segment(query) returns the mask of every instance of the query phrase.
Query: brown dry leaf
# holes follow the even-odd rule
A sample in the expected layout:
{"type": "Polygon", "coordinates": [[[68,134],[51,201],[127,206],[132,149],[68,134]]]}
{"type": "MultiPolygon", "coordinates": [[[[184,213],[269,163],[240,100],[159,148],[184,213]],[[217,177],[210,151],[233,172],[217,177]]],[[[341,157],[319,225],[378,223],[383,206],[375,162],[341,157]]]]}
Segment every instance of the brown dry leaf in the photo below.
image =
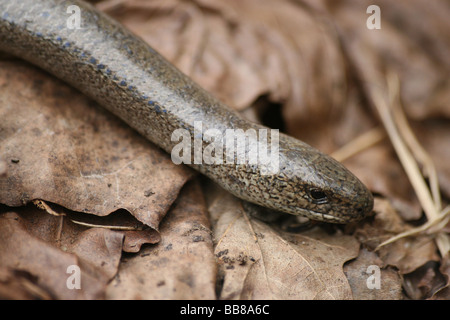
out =
{"type": "Polygon", "coordinates": [[[49,293],[42,289],[37,285],[35,284],[36,278],[26,272],[20,271],[12,271],[0,266],[0,296],[2,299],[15,300],[28,300],[35,299],[48,300],[52,298],[49,293]]]}
{"type": "MultiPolygon", "coordinates": [[[[383,267],[388,266],[394,266],[399,269],[399,274],[406,274],[415,270],[429,261],[439,261],[440,259],[437,253],[437,249],[432,236],[420,236],[401,239],[393,243],[380,248],[377,253],[383,262],[383,267]]],[[[365,223],[358,228],[355,233],[361,243],[371,250],[373,250],[382,242],[393,236],[412,228],[403,222],[388,200],[375,198],[375,203],[374,210],[376,214],[372,223],[365,223]]]]}
{"type": "Polygon", "coordinates": [[[447,255],[443,260],[440,267],[440,271],[443,276],[444,276],[445,280],[445,285],[436,292],[435,292],[431,298],[433,299],[440,300],[450,300],[450,255],[447,255]]]}
{"type": "Polygon", "coordinates": [[[136,231],[124,231],[124,241],[122,250],[125,252],[136,253],[140,251],[142,245],[147,244],[154,244],[159,242],[161,238],[160,239],[160,234],[155,231],[151,229],[136,231]]]}
{"type": "Polygon", "coordinates": [[[448,35],[450,24],[448,17],[448,4],[444,1],[435,1],[430,5],[429,1],[415,0],[411,1],[407,0],[396,1],[395,4],[384,0],[376,1],[381,10],[381,29],[374,32],[364,26],[369,15],[365,13],[368,6],[374,4],[373,1],[346,0],[337,2],[333,1],[326,1],[337,26],[350,62],[355,65],[359,74],[364,76],[360,80],[366,84],[379,85],[379,75],[390,69],[395,71],[399,76],[402,84],[401,97],[404,102],[407,114],[413,118],[422,119],[442,115],[448,118],[450,114],[450,109],[447,103],[437,105],[433,103],[439,96],[450,92],[448,77],[450,69],[450,43],[448,35]]]}
{"type": "Polygon", "coordinates": [[[415,123],[414,128],[415,132],[417,132],[417,136],[421,143],[433,159],[439,174],[439,180],[442,193],[444,195],[448,198],[450,198],[450,160],[450,150],[449,146],[450,136],[450,128],[449,121],[442,119],[431,119],[427,121],[423,121],[419,123],[415,123]]]}
{"type": "Polygon", "coordinates": [[[270,225],[248,217],[239,200],[226,193],[221,192],[215,196],[210,207],[211,215],[216,216],[214,230],[216,241],[215,253],[220,266],[223,279],[223,286],[220,295],[220,299],[351,299],[352,295],[349,285],[342,269],[345,262],[357,256],[359,248],[357,241],[349,236],[337,234],[330,236],[319,229],[315,229],[301,234],[291,234],[273,229],[270,225]]]}
{"type": "Polygon", "coordinates": [[[6,163],[6,174],[0,177],[0,202],[12,206],[22,205],[34,199],[41,199],[61,205],[71,210],[103,216],[122,208],[126,209],[140,221],[155,229],[177,196],[180,189],[192,175],[191,171],[181,166],[174,165],[166,154],[158,148],[149,143],[112,115],[97,107],[89,100],[77,92],[51,77],[24,63],[1,62],[0,69],[0,141],[0,156],[6,163]]]}
{"type": "Polygon", "coordinates": [[[418,300],[419,299],[428,299],[432,297],[437,298],[436,293],[439,293],[439,291],[444,290],[440,295],[442,298],[445,293],[445,286],[448,285],[448,280],[446,280],[439,270],[439,263],[434,261],[430,261],[419,268],[413,272],[404,276],[404,287],[407,294],[410,298],[418,300]]]}
{"type": "MultiPolygon", "coordinates": [[[[6,270],[10,274],[21,274],[23,278],[28,279],[28,293],[34,293],[35,298],[72,299],[97,299],[103,297],[106,284],[116,271],[121,252],[122,234],[107,230],[89,230],[88,234],[80,238],[79,242],[74,244],[72,253],[66,252],[45,241],[40,239],[29,233],[22,218],[14,212],[7,212],[0,215],[0,269],[6,270]],[[81,270],[82,290],[69,289],[66,282],[71,274],[67,272],[68,267],[74,265],[79,266],[81,270]],[[94,248],[99,256],[90,256],[78,249],[89,246],[91,253],[94,248]],[[82,253],[82,257],[78,257],[75,251],[82,253]],[[30,285],[34,290],[30,290],[30,285]]],[[[8,285],[18,285],[14,281],[8,285]]],[[[9,284],[3,282],[4,287],[9,284]]]]}
{"type": "Polygon", "coordinates": [[[402,291],[402,281],[400,275],[392,268],[383,268],[383,263],[376,253],[362,249],[356,259],[345,265],[344,270],[350,284],[354,299],[361,300],[399,300],[404,299],[402,291]],[[372,269],[368,267],[375,266],[380,268],[380,284],[379,288],[373,287],[368,287],[367,282],[369,277],[374,274],[372,269]]]}
{"type": "Polygon", "coordinates": [[[107,289],[107,299],[215,299],[215,289],[216,266],[213,254],[212,240],[208,217],[201,190],[197,182],[191,182],[186,185],[173,207],[162,223],[160,231],[162,236],[161,241],[156,245],[142,248],[139,254],[127,256],[121,262],[118,273],[107,289]]]}

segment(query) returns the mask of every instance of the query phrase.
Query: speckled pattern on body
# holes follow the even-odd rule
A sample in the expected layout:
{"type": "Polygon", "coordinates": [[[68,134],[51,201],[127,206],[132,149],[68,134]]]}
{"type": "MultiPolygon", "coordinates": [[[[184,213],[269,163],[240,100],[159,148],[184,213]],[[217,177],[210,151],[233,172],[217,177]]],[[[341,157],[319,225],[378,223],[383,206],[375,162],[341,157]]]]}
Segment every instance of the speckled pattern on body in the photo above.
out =
{"type": "MultiPolygon", "coordinates": [[[[179,142],[171,142],[172,131],[179,128],[188,129],[194,137],[194,121],[202,121],[203,130],[217,129],[224,134],[226,129],[261,129],[265,127],[246,121],[183,74],[144,42],[113,20],[82,1],[70,0],[0,0],[0,50],[16,55],[42,68],[75,87],[115,114],[144,136],[168,152],[179,142]],[[67,28],[67,8],[72,4],[81,8],[81,29],[71,29],[67,28]]],[[[242,164],[212,164],[190,165],[195,169],[206,175],[237,197],[269,208],[326,222],[343,223],[362,219],[373,210],[373,197],[365,186],[341,164],[304,143],[287,135],[279,134],[279,173],[268,175],[261,174],[260,167],[246,163],[242,164]]]]}

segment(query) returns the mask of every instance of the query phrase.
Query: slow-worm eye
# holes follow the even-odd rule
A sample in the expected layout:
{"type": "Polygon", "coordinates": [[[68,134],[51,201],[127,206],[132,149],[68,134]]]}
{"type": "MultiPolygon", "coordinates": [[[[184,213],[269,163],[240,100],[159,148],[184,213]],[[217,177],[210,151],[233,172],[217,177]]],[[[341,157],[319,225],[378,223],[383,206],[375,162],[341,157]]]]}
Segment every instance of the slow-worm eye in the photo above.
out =
{"type": "Polygon", "coordinates": [[[310,198],[316,203],[323,204],[321,203],[326,203],[328,202],[328,198],[327,194],[323,191],[319,189],[315,188],[312,188],[308,190],[308,191],[310,198]]]}

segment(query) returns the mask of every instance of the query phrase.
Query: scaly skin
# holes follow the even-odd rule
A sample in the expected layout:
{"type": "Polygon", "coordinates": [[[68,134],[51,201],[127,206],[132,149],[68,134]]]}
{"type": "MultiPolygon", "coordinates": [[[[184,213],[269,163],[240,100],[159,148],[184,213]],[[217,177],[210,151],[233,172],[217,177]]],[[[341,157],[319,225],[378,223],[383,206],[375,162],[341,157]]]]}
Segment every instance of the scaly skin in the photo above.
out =
{"type": "MultiPolygon", "coordinates": [[[[0,0],[0,50],[16,55],[42,68],[78,89],[115,114],[148,139],[170,153],[178,141],[171,141],[172,132],[180,128],[188,129],[194,139],[194,121],[201,121],[204,131],[215,128],[224,134],[226,129],[256,130],[265,128],[242,118],[187,77],[140,39],[117,23],[88,4],[75,0],[0,0]],[[69,29],[66,22],[70,15],[67,11],[69,5],[77,5],[81,10],[81,29],[69,29]]],[[[366,187],[340,163],[306,144],[287,135],[279,134],[279,171],[273,174],[262,174],[261,167],[247,163],[237,164],[199,164],[190,166],[206,175],[237,197],[266,207],[296,215],[302,215],[314,220],[338,223],[345,223],[365,218],[373,209],[373,197],[366,187]]]]}

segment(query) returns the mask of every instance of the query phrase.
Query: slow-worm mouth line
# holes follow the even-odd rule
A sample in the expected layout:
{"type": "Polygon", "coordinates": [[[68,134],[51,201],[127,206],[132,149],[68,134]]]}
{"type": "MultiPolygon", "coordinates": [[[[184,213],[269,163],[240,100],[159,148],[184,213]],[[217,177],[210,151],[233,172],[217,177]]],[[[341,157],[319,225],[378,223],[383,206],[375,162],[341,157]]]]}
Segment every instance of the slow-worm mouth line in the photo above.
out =
{"type": "Polygon", "coordinates": [[[348,219],[344,219],[340,217],[325,213],[315,211],[311,210],[306,210],[309,214],[309,218],[316,220],[328,222],[337,223],[344,223],[348,222],[348,219]]]}

